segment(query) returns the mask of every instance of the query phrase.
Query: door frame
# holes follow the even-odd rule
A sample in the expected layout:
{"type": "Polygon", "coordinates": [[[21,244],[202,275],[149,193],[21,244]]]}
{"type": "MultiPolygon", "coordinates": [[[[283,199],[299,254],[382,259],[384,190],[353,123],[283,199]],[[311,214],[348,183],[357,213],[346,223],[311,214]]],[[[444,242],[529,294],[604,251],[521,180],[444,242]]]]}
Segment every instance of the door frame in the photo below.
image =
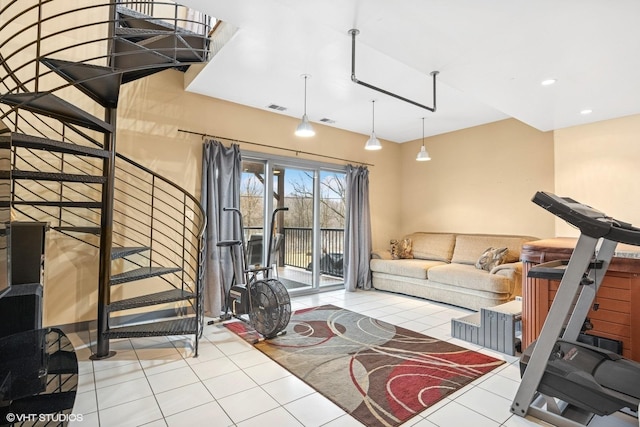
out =
{"type": "MultiPolygon", "coordinates": [[[[270,218],[273,211],[273,167],[278,166],[313,171],[313,191],[314,195],[313,204],[312,257],[312,282],[310,287],[302,287],[297,289],[289,290],[290,293],[298,295],[338,289],[343,288],[345,284],[332,286],[320,286],[320,260],[321,254],[320,223],[320,205],[321,201],[320,171],[346,173],[346,165],[341,165],[311,160],[250,151],[241,151],[242,161],[251,161],[265,163],[265,196],[263,218],[264,237],[266,237],[270,218]]],[[[264,250],[263,257],[266,257],[267,245],[263,244],[264,250]]]]}

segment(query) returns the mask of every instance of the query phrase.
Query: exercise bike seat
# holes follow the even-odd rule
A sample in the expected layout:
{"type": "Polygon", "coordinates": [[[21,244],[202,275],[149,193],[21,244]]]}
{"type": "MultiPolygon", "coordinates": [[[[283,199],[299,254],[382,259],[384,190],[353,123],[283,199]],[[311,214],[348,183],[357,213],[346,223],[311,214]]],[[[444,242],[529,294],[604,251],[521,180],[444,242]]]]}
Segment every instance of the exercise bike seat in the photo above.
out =
{"type": "Polygon", "coordinates": [[[241,245],[242,242],[239,240],[225,240],[217,242],[216,246],[221,247],[229,247],[239,245],[241,245]]]}

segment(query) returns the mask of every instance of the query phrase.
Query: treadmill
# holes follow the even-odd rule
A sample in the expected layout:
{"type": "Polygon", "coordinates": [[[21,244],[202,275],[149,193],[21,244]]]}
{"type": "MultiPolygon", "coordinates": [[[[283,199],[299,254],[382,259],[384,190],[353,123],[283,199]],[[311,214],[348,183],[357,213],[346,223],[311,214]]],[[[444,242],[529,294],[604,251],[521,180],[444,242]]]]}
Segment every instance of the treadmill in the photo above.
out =
{"type": "Polygon", "coordinates": [[[604,349],[578,342],[578,337],[615,251],[617,242],[640,246],[640,229],[606,215],[599,211],[570,198],[560,197],[548,192],[537,192],[531,201],[578,228],[581,233],[569,262],[553,261],[532,267],[529,276],[560,280],[560,284],[538,339],[523,351],[520,362],[522,380],[511,406],[511,413],[524,417],[528,414],[557,426],[573,427],[586,425],[594,415],[608,415],[620,410],[628,410],[637,412],[640,399],[640,364],[604,349]]]}

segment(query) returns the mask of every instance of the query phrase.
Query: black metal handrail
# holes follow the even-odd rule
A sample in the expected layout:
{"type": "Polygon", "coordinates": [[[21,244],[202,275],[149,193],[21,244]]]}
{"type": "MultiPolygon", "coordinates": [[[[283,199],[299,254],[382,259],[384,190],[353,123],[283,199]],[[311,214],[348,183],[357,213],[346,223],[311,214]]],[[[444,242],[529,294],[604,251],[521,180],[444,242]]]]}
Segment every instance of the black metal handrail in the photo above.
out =
{"type": "MultiPolygon", "coordinates": [[[[200,296],[202,289],[203,236],[207,218],[198,200],[183,188],[136,162],[116,153],[116,188],[114,196],[116,217],[113,222],[113,244],[122,246],[133,245],[151,247],[146,259],[149,265],[175,266],[182,268],[181,272],[162,279],[174,286],[190,286],[200,296]],[[150,198],[146,200],[139,194],[141,187],[150,198]],[[132,184],[126,181],[135,175],[136,183],[132,184]]],[[[112,45],[115,37],[111,31],[107,36],[99,35],[73,44],[68,41],[78,30],[112,26],[119,21],[110,15],[114,3],[106,0],[101,4],[75,7],[71,2],[59,0],[40,0],[35,4],[26,5],[18,0],[11,0],[0,10],[2,21],[0,25],[0,97],[12,93],[38,91],[42,97],[54,92],[63,98],[75,83],[66,82],[40,63],[41,59],[60,54],[74,56],[77,47],[96,45],[96,52],[77,59],[76,63],[107,65],[115,55],[113,51],[97,52],[105,43],[112,45]],[[79,14],[89,11],[95,16],[95,9],[104,9],[105,19],[97,22],[78,19],[79,14]],[[42,17],[43,6],[56,1],[59,8],[49,8],[59,12],[42,17]],[[29,38],[29,42],[14,49],[19,37],[29,38]],[[43,25],[55,22],[56,30],[42,31],[43,25]],[[35,15],[34,22],[25,24],[26,17],[35,15]],[[45,52],[44,45],[56,47],[45,52]],[[41,90],[46,80],[48,89],[41,90]],[[69,22],[80,22],[70,26],[69,22]]],[[[103,145],[97,140],[102,137],[98,132],[81,130],[56,119],[29,112],[17,106],[11,107],[0,103],[0,119],[13,131],[83,145],[103,145]]],[[[77,155],[48,153],[14,147],[14,159],[21,161],[21,167],[31,170],[39,170],[43,167],[50,171],[99,176],[102,172],[100,161],[96,162],[77,155]]],[[[35,181],[29,184],[15,183],[14,200],[33,201],[44,201],[43,191],[57,194],[55,199],[62,202],[84,200],[100,202],[100,196],[92,184],[82,183],[65,183],[45,184],[35,181]]],[[[59,226],[79,225],[99,227],[100,214],[98,209],[86,209],[86,214],[79,214],[77,210],[64,207],[21,206],[18,210],[31,219],[48,221],[59,226]]],[[[156,18],[172,23],[177,30],[179,23],[194,23],[202,26],[206,37],[211,29],[210,21],[203,22],[180,18],[178,8],[187,9],[170,1],[157,1],[156,4],[170,5],[174,7],[173,16],[156,18]]],[[[174,61],[168,66],[177,67],[191,64],[177,59],[182,48],[176,47],[166,56],[174,61]]],[[[90,236],[81,237],[65,232],[69,236],[97,246],[90,236]]],[[[127,69],[135,71],[158,67],[149,65],[127,69]]],[[[193,308],[202,315],[202,307],[198,298],[193,308]]],[[[208,44],[199,52],[205,60],[208,56],[208,44]]],[[[118,1],[119,4],[143,4],[149,1],[127,2],[118,1]]],[[[146,264],[143,254],[141,264],[146,264]]]]}

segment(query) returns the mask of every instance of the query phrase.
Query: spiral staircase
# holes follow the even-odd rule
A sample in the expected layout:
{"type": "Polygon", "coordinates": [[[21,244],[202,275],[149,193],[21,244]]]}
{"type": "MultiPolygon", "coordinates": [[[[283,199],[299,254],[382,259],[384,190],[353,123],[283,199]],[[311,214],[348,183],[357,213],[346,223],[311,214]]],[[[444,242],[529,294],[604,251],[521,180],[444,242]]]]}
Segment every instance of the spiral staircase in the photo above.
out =
{"type": "Polygon", "coordinates": [[[202,240],[207,220],[198,200],[178,185],[116,151],[117,111],[121,86],[166,69],[187,70],[190,65],[206,62],[210,55],[211,18],[193,13],[187,8],[168,1],[131,1],[99,0],[78,4],[64,0],[12,0],[0,5],[0,58],[0,145],[12,149],[11,205],[19,220],[48,222],[51,229],[76,242],[99,248],[97,295],[97,341],[94,359],[110,357],[109,340],[117,338],[178,335],[193,335],[195,355],[203,326],[202,285],[202,240]],[[123,326],[121,319],[135,318],[131,310],[141,321],[123,326]]]}

